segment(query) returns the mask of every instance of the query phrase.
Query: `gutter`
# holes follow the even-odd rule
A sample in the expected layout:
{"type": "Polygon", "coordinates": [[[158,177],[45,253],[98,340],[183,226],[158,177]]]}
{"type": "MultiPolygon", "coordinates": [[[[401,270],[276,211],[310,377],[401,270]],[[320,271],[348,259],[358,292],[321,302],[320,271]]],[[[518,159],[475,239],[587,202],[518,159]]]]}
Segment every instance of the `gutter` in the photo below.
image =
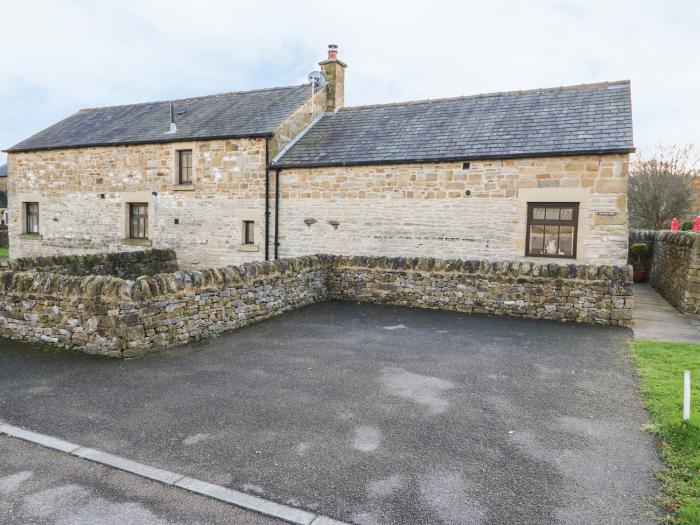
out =
{"type": "Polygon", "coordinates": [[[275,182],[275,224],[274,247],[274,259],[277,260],[278,258],[279,236],[278,237],[279,215],[280,187],[280,169],[276,169],[275,182]]]}
{"type": "Polygon", "coordinates": [[[111,147],[154,144],[163,144],[190,141],[203,141],[250,138],[269,138],[275,135],[271,132],[257,133],[244,134],[194,137],[190,136],[177,137],[171,136],[164,139],[154,139],[148,140],[99,143],[92,143],[63,145],[44,147],[33,147],[21,148],[13,147],[1,151],[7,153],[18,153],[39,151],[69,149],[86,148],[111,147]]]}
{"type": "Polygon", "coordinates": [[[276,158],[271,165],[276,169],[287,169],[354,166],[389,165],[401,164],[424,163],[500,160],[511,160],[527,158],[565,156],[624,154],[634,153],[637,149],[633,147],[631,148],[624,148],[604,150],[592,150],[565,152],[557,152],[557,151],[522,154],[512,154],[477,156],[439,157],[429,157],[409,159],[371,160],[343,162],[336,162],[332,161],[326,162],[293,164],[275,163],[276,158]]]}
{"type": "Polygon", "coordinates": [[[270,165],[269,158],[269,137],[265,137],[265,213],[264,211],[265,218],[265,261],[269,261],[269,235],[270,213],[269,184],[269,169],[270,165]]]}

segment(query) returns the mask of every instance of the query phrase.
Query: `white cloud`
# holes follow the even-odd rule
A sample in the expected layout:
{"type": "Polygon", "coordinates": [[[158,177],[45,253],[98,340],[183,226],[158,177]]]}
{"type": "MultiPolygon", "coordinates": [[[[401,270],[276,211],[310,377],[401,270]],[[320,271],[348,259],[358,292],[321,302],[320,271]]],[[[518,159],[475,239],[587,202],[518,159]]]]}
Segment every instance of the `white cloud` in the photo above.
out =
{"type": "Polygon", "coordinates": [[[347,104],[362,104],[552,86],[628,78],[632,79],[635,140],[640,147],[658,142],[700,143],[700,4],[693,1],[662,2],[544,1],[472,2],[437,0],[421,2],[367,0],[331,3],[326,1],[178,1],[152,0],[112,2],[96,1],[29,1],[0,3],[0,20],[3,29],[0,50],[0,147],[7,147],[80,108],[302,82],[323,56],[326,43],[339,43],[341,58],[349,64],[346,85],[347,104]]]}

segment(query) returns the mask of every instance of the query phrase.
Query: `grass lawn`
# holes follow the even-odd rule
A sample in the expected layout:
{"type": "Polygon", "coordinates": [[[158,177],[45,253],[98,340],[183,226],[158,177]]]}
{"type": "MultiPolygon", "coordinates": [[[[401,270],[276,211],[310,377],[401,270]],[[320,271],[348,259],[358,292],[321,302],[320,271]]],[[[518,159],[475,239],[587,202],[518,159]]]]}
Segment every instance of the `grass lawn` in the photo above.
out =
{"type": "Polygon", "coordinates": [[[634,341],[632,348],[642,380],[642,393],[644,401],[652,415],[653,423],[650,429],[659,439],[663,459],[669,468],[660,474],[664,489],[668,523],[700,524],[700,345],[694,344],[657,342],[653,341],[634,341]],[[683,385],[683,370],[691,370],[691,419],[687,422],[682,421],[683,385]]]}
{"type": "Polygon", "coordinates": [[[0,247],[0,257],[8,257],[9,255],[9,248],[4,248],[0,247]]]}

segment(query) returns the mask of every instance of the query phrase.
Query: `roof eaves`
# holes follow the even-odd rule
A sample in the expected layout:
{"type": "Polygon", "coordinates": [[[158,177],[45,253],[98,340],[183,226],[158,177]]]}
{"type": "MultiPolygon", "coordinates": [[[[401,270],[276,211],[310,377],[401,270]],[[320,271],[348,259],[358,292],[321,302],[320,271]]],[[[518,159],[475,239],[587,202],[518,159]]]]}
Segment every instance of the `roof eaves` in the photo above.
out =
{"type": "Polygon", "coordinates": [[[272,167],[279,169],[287,169],[333,167],[358,166],[387,165],[422,163],[453,162],[498,160],[542,157],[563,156],[594,155],[627,154],[632,153],[637,149],[634,147],[618,148],[607,149],[585,150],[565,152],[558,151],[538,152],[522,154],[485,155],[442,157],[432,157],[408,159],[364,160],[344,162],[334,161],[318,163],[308,162],[284,164],[285,163],[273,164],[272,167]]]}
{"type": "Polygon", "coordinates": [[[229,135],[223,135],[199,137],[173,137],[157,140],[127,141],[100,143],[91,143],[37,147],[19,148],[15,146],[2,151],[6,153],[14,153],[38,151],[68,149],[72,149],[96,147],[111,147],[152,144],[164,144],[177,142],[196,141],[203,141],[250,138],[264,138],[273,136],[274,132],[266,132],[262,133],[239,134],[229,135]]]}

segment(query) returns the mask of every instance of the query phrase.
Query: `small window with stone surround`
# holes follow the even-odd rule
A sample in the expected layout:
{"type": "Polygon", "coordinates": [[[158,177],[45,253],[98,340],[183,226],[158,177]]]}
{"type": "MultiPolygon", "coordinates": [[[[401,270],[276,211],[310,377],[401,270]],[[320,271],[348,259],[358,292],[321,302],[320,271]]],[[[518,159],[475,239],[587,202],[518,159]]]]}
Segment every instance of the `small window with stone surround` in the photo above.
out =
{"type": "Polygon", "coordinates": [[[177,150],[177,162],[178,184],[181,185],[193,185],[192,172],[192,149],[177,150]]]}
{"type": "Polygon", "coordinates": [[[24,202],[25,222],[25,228],[24,233],[31,235],[39,235],[39,203],[35,202],[24,202]]]}
{"type": "Polygon", "coordinates": [[[143,240],[148,239],[148,203],[129,203],[129,239],[141,239],[143,240]]]}
{"type": "Polygon", "coordinates": [[[526,255],[535,257],[576,258],[579,203],[528,203],[527,220],[526,255]]]}
{"type": "Polygon", "coordinates": [[[254,227],[255,223],[251,220],[244,220],[243,223],[243,244],[248,245],[255,245],[254,238],[254,227]]]}

